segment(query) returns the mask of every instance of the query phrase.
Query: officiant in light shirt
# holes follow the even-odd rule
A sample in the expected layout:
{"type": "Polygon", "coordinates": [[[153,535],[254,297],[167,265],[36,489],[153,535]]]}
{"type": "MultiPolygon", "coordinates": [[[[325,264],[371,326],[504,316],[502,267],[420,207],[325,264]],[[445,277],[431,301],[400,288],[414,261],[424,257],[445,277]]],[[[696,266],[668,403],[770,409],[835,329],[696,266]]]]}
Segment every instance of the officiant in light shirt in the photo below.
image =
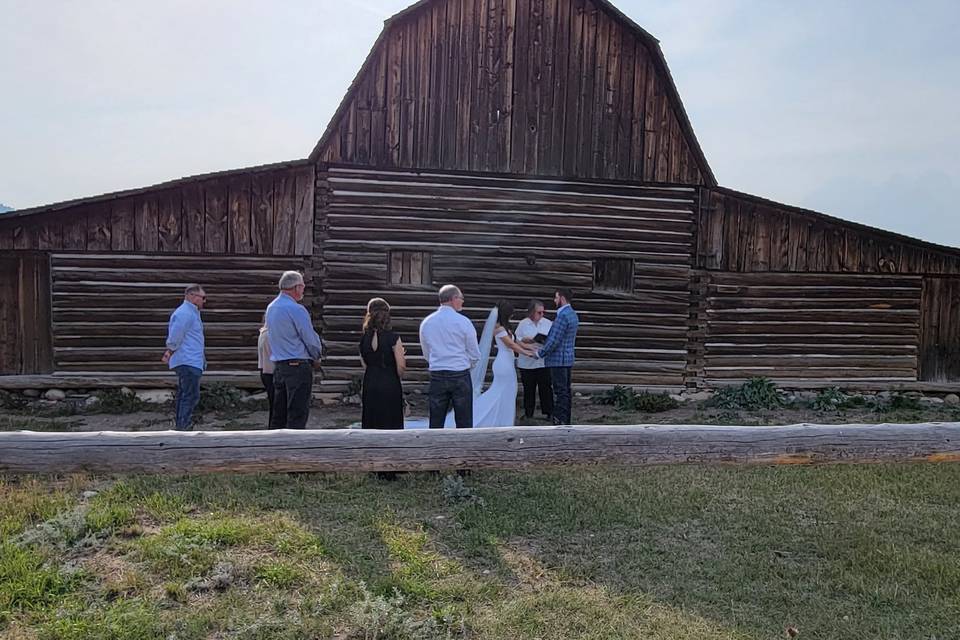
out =
{"type": "MultiPolygon", "coordinates": [[[[553,397],[549,369],[545,367],[544,360],[520,354],[517,361],[523,387],[523,401],[524,413],[527,419],[532,418],[535,412],[536,396],[539,392],[541,411],[545,418],[550,419],[553,412],[553,397]]],[[[552,322],[544,316],[544,304],[538,300],[531,300],[527,309],[527,317],[518,324],[516,331],[516,341],[527,344],[542,343],[549,332],[552,322]]]]}

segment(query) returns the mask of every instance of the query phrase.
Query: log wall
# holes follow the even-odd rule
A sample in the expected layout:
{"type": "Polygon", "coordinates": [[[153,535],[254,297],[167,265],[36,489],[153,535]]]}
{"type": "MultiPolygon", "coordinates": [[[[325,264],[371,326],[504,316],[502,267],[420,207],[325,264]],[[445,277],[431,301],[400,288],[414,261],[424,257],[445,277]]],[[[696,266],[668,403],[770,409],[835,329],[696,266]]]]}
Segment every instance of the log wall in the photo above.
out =
{"type": "Polygon", "coordinates": [[[697,266],[703,269],[742,272],[809,272],[916,274],[960,274],[960,249],[940,246],[861,225],[722,188],[710,188],[702,191],[698,223],[697,266]]]}
{"type": "Polygon", "coordinates": [[[530,298],[541,298],[550,308],[555,286],[572,287],[581,321],[574,378],[577,384],[627,384],[677,387],[683,384],[686,359],[689,278],[696,190],[683,187],[655,187],[456,175],[425,171],[417,173],[331,166],[318,187],[318,216],[322,228],[318,248],[324,267],[322,305],[328,355],[324,369],[329,383],[346,380],[361,373],[357,349],[364,306],[371,297],[382,296],[393,306],[394,325],[407,346],[410,381],[425,381],[426,373],[417,337],[419,322],[437,307],[437,287],[452,281],[461,287],[466,297],[465,313],[480,327],[497,298],[506,297],[517,306],[517,321],[530,298]],[[634,262],[633,293],[594,291],[594,259],[620,258],[634,262]],[[391,251],[420,252],[430,262],[430,281],[417,284],[390,284],[391,251]]]}
{"type": "Polygon", "coordinates": [[[928,277],[923,279],[922,314],[920,348],[920,380],[936,382],[960,381],[960,277],[928,277]]]}
{"type": "Polygon", "coordinates": [[[0,218],[0,249],[55,251],[211,254],[216,255],[309,255],[313,249],[312,239],[314,188],[314,165],[299,163],[278,168],[244,170],[181,180],[158,186],[10,213],[0,218]]]}
{"type": "MultiPolygon", "coordinates": [[[[206,353],[209,372],[256,372],[257,338],[265,306],[277,295],[277,283],[282,272],[289,269],[306,270],[307,264],[303,258],[269,258],[249,256],[223,256],[214,261],[204,257],[125,254],[53,254],[52,259],[52,282],[53,358],[55,371],[64,373],[157,372],[167,369],[161,361],[170,313],[182,302],[184,288],[191,283],[202,283],[208,296],[202,315],[205,329],[206,353]]],[[[313,295],[312,278],[307,270],[308,297],[313,295]]]]}
{"type": "Polygon", "coordinates": [[[908,381],[917,379],[921,284],[920,277],[840,274],[745,273],[708,272],[701,275],[705,280],[706,311],[703,364],[703,376],[707,386],[744,380],[753,376],[765,376],[784,384],[800,381],[818,381],[827,386],[836,381],[908,381]]]}
{"type": "Polygon", "coordinates": [[[603,0],[439,0],[422,4],[388,22],[313,154],[311,159],[381,167],[427,168],[696,184],[715,184],[682,106],[657,41],[603,0]]]}

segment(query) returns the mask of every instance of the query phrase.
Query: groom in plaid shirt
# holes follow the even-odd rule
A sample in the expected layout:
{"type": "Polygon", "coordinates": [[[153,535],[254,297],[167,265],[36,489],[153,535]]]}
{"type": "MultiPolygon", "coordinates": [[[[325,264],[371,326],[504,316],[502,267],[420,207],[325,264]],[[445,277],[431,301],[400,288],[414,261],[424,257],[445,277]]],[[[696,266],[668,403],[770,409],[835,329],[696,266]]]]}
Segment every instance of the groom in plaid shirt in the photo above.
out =
{"type": "Polygon", "coordinates": [[[572,395],[571,390],[571,372],[574,361],[574,355],[576,336],[579,324],[578,316],[571,306],[572,294],[568,288],[557,288],[554,299],[558,310],[545,342],[537,355],[545,360],[545,365],[550,371],[554,402],[553,420],[554,424],[570,424],[572,395]]]}

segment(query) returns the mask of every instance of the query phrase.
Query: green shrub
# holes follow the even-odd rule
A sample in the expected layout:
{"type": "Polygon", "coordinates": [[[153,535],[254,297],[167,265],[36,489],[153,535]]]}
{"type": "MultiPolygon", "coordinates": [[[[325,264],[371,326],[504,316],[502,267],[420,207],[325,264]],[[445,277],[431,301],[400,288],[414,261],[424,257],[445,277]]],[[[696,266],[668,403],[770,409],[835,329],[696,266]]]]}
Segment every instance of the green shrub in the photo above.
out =
{"type": "Polygon", "coordinates": [[[486,504],[482,497],[475,494],[472,489],[465,484],[462,476],[456,475],[449,475],[443,478],[442,489],[442,495],[447,502],[458,504],[475,504],[482,507],[486,504]]]}
{"type": "Polygon", "coordinates": [[[643,391],[638,393],[629,387],[618,385],[611,389],[597,394],[592,398],[595,403],[605,405],[611,405],[622,411],[633,411],[649,413],[654,413],[668,411],[679,407],[679,403],[667,394],[656,394],[643,391]]]}
{"type": "Polygon", "coordinates": [[[847,394],[837,387],[832,387],[820,391],[813,402],[813,409],[820,411],[830,411],[841,410],[859,407],[863,407],[867,405],[867,399],[858,394],[847,394]]]}
{"type": "Polygon", "coordinates": [[[139,398],[135,394],[118,389],[108,389],[98,394],[99,402],[92,406],[91,411],[97,413],[122,414],[133,413],[143,411],[145,407],[145,403],[139,398]]]}
{"type": "Polygon", "coordinates": [[[232,410],[237,408],[240,402],[242,395],[238,389],[222,383],[216,383],[201,388],[199,402],[197,406],[197,411],[202,413],[210,411],[219,412],[232,410]]]}
{"type": "Polygon", "coordinates": [[[915,411],[922,410],[924,407],[918,398],[900,394],[893,394],[890,398],[880,409],[884,411],[915,411]]]}
{"type": "Polygon", "coordinates": [[[784,402],[779,390],[773,382],[767,378],[761,377],[755,377],[741,385],[733,387],[726,387],[720,390],[709,402],[710,406],[726,409],[743,409],[747,410],[774,409],[783,406],[784,402]]]}
{"type": "Polygon", "coordinates": [[[17,393],[13,393],[5,390],[0,390],[0,409],[17,411],[25,408],[28,403],[27,399],[23,396],[17,393]]]}

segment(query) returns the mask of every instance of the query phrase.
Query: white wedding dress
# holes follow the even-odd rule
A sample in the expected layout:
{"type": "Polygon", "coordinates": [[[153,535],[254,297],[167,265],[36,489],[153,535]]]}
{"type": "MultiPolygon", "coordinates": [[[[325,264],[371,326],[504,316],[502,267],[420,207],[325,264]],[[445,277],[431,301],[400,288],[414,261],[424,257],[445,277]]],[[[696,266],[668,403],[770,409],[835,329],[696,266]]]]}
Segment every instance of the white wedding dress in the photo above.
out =
{"type": "MultiPolygon", "coordinates": [[[[497,318],[497,311],[495,307],[489,314],[479,342],[481,358],[471,371],[474,391],[473,412],[473,427],[501,427],[514,426],[518,386],[515,353],[501,341],[508,335],[506,330],[502,328],[495,337],[493,333],[497,318]],[[497,353],[493,363],[493,379],[489,387],[481,393],[493,342],[497,345],[497,353]]],[[[429,427],[429,419],[405,420],[405,429],[420,429],[429,427]]],[[[444,428],[455,428],[454,416],[452,411],[447,414],[444,428]]]]}

